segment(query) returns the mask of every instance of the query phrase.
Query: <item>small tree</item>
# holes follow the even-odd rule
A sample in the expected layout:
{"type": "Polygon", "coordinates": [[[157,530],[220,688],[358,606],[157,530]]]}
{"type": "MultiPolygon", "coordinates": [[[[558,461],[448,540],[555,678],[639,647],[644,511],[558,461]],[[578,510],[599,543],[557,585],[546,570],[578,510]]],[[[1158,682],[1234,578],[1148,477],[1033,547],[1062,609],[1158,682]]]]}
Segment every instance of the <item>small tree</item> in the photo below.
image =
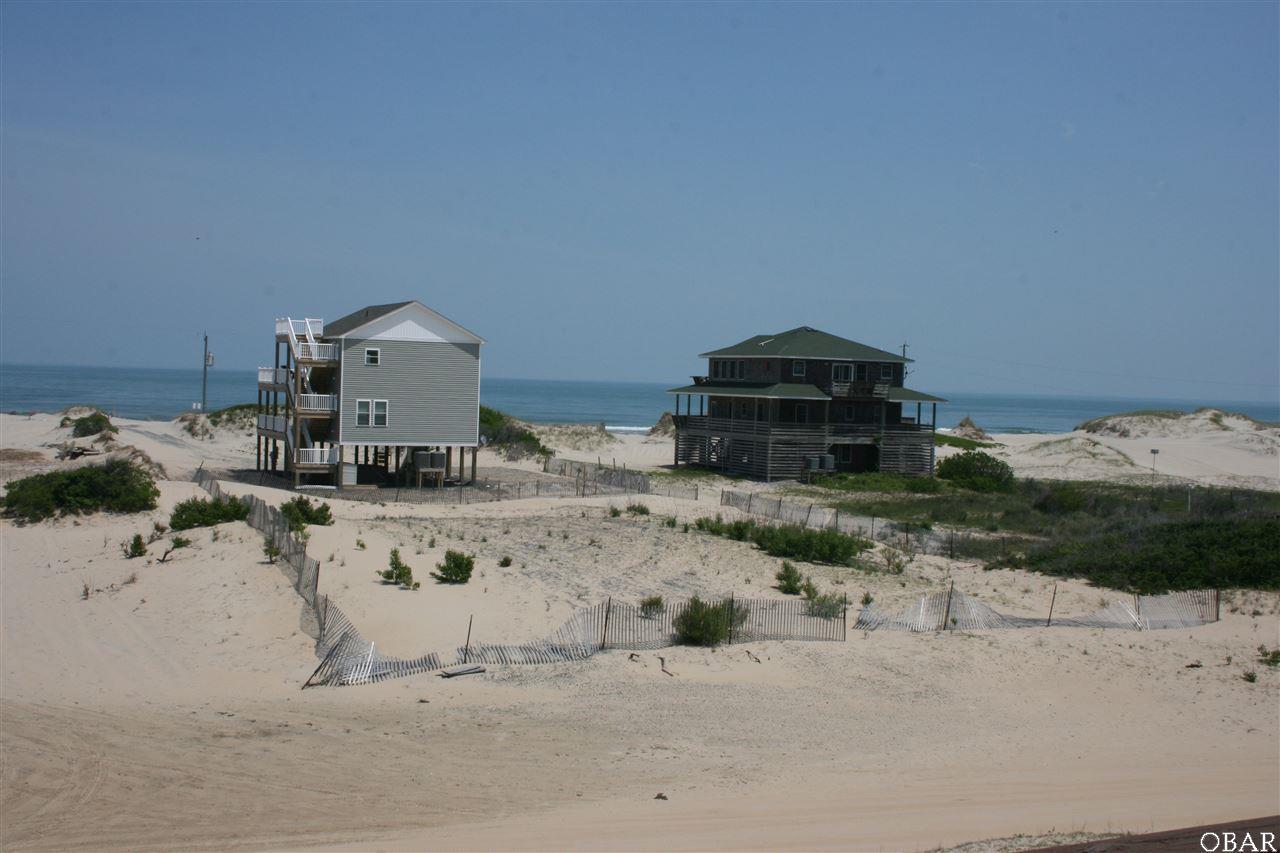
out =
{"type": "Polygon", "coordinates": [[[413,580],[412,569],[401,558],[398,547],[390,550],[389,563],[389,568],[378,573],[385,583],[395,583],[406,589],[416,589],[420,588],[420,583],[413,580]]]}
{"type": "Polygon", "coordinates": [[[449,549],[445,555],[444,562],[436,565],[437,571],[431,572],[431,576],[439,583],[448,584],[464,584],[468,582],[474,569],[474,557],[455,550],[449,549]]]}
{"type": "Polygon", "coordinates": [[[803,578],[801,574],[791,562],[784,560],[781,565],[781,569],[776,573],[777,587],[783,594],[796,595],[800,593],[803,578]]]}
{"type": "Polygon", "coordinates": [[[269,539],[265,539],[262,551],[269,564],[274,564],[276,560],[280,555],[280,549],[269,539]]]}
{"type": "Polygon", "coordinates": [[[141,534],[135,534],[131,541],[122,545],[122,549],[126,558],[132,559],[147,555],[147,548],[145,543],[141,534]]]}

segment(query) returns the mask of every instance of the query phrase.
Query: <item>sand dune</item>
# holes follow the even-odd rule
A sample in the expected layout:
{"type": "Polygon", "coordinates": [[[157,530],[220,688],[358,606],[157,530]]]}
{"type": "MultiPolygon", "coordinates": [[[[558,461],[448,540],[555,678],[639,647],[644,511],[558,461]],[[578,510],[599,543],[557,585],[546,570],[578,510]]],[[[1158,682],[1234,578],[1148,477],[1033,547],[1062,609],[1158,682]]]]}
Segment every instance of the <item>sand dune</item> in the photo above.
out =
{"type": "MultiPolygon", "coordinates": [[[[161,483],[161,507],[152,514],[65,519],[26,527],[0,521],[0,757],[0,844],[6,849],[590,849],[805,848],[910,849],[1025,833],[1156,829],[1274,812],[1280,776],[1280,673],[1254,663],[1258,644],[1280,645],[1280,602],[1275,595],[1228,593],[1221,622],[1194,629],[1142,633],[1068,628],[948,634],[858,633],[844,643],[768,643],[711,650],[676,648],[657,653],[611,652],[556,666],[492,667],[483,675],[448,681],[426,675],[357,688],[299,690],[316,663],[297,598],[278,569],[263,561],[260,536],[241,522],[198,531],[171,562],[124,558],[118,545],[199,490],[178,479],[161,483]]],[[[322,562],[321,583],[368,637],[391,653],[415,654],[458,646],[471,614],[484,641],[533,639],[556,627],[574,607],[603,598],[728,592],[768,598],[777,561],[743,544],[664,526],[663,516],[689,520],[717,505],[646,496],[651,516],[610,518],[607,507],[627,499],[602,497],[433,506],[331,500],[337,524],[312,530],[310,552],[322,562]],[[477,575],[467,587],[395,591],[375,581],[396,546],[422,580],[448,547],[476,553],[477,575]]],[[[804,565],[819,584],[894,608],[949,583],[1006,612],[1035,615],[1046,609],[1052,580],[938,557],[916,557],[901,576],[804,565]]],[[[250,464],[252,443],[236,433],[197,440],[173,424],[122,423],[117,442],[144,450],[176,478],[198,467],[229,468],[250,464]]],[[[59,465],[49,447],[66,439],[54,416],[0,417],[0,445],[43,455],[1,460],[0,477],[59,465]]],[[[1075,434],[1104,460],[1055,463],[1055,449],[1024,452],[1049,467],[1126,471],[1108,456],[1141,439],[1075,434]]],[[[669,441],[627,436],[607,450],[633,466],[670,450],[669,441]]],[[[1087,612],[1105,594],[1082,583],[1062,582],[1057,612],[1087,612]]],[[[285,491],[224,481],[224,488],[283,501],[285,491]]],[[[1188,459],[1215,445],[1186,438],[1188,459]]]]}

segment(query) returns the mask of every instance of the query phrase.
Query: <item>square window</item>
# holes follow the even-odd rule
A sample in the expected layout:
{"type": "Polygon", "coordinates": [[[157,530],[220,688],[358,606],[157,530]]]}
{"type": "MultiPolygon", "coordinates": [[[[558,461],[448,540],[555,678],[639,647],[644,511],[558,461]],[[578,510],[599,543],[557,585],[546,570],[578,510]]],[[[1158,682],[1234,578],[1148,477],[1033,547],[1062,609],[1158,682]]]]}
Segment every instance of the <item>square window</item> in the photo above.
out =
{"type": "Polygon", "coordinates": [[[881,365],[880,376],[882,380],[891,380],[893,377],[893,367],[889,364],[881,365]]]}
{"type": "Polygon", "coordinates": [[[804,361],[794,361],[792,364],[792,373],[793,377],[804,377],[806,373],[806,365],[804,361]]]}
{"type": "Polygon", "coordinates": [[[837,363],[832,366],[832,381],[845,382],[850,381],[852,373],[852,365],[845,363],[837,363]]]}
{"type": "Polygon", "coordinates": [[[368,366],[376,366],[380,364],[380,349],[374,348],[369,348],[364,350],[364,363],[368,366]]]}
{"type": "Polygon", "coordinates": [[[386,427],[388,423],[388,402],[385,400],[373,400],[373,427],[386,427]]]}
{"type": "Polygon", "coordinates": [[[370,400],[356,400],[356,427],[365,427],[370,426],[370,400]]]}

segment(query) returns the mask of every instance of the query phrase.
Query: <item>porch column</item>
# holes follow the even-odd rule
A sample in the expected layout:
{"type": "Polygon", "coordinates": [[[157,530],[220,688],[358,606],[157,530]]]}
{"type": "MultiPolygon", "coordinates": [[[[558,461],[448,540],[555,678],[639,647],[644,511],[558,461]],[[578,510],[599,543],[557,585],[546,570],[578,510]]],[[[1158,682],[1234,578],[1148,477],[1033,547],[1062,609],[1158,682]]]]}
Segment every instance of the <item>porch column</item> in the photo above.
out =
{"type": "Polygon", "coordinates": [[[936,449],[936,414],[937,404],[932,402],[930,454],[930,472],[932,476],[935,469],[936,449]]]}
{"type": "Polygon", "coordinates": [[[474,484],[476,477],[478,447],[472,447],[471,452],[471,482],[474,484]]]}

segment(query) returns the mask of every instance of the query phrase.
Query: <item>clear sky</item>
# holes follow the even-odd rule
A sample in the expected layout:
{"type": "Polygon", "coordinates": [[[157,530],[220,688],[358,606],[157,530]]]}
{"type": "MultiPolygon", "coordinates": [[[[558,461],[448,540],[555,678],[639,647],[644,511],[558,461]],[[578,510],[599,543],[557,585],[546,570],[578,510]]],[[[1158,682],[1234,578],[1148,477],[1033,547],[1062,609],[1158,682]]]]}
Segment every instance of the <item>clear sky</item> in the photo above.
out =
{"type": "Polygon", "coordinates": [[[222,367],[253,367],[268,361],[275,315],[335,317],[366,304],[417,298],[487,338],[483,370],[490,376],[680,381],[699,368],[696,353],[756,334],[809,325],[916,357],[912,386],[935,391],[991,391],[1274,400],[1280,383],[1280,224],[1278,3],[726,4],[5,4],[0,7],[0,360],[27,363],[199,366],[199,332],[207,330],[222,367]]]}

